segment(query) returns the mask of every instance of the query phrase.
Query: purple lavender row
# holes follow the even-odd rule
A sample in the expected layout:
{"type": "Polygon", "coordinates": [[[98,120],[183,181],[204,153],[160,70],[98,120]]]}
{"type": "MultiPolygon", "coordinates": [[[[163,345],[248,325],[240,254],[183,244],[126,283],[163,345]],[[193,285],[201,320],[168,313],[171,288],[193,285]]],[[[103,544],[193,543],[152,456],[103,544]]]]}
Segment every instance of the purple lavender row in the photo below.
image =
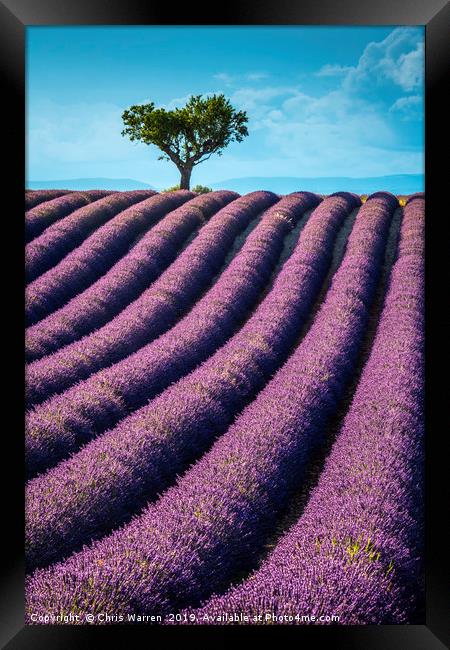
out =
{"type": "MultiPolygon", "coordinates": [[[[171,212],[139,240],[124,257],[119,260],[111,269],[84,291],[76,296],[61,308],[26,330],[26,361],[32,361],[47,355],[102,326],[139,296],[175,258],[180,248],[189,236],[214,213],[239,195],[225,190],[200,195],[171,212]]],[[[33,382],[33,366],[28,366],[29,380],[33,382]]]]}
{"type": "Polygon", "coordinates": [[[265,209],[277,200],[273,193],[256,192],[238,199],[219,211],[201,230],[197,237],[153,285],[149,287],[131,304],[108,323],[91,334],[59,350],[46,358],[29,365],[27,375],[26,395],[28,404],[38,404],[55,392],[60,393],[76,382],[107,366],[111,366],[153,340],[173,325],[211,283],[214,274],[218,273],[236,236],[265,209]]]}
{"type": "Polygon", "coordinates": [[[153,225],[162,217],[195,196],[192,192],[182,190],[172,193],[156,194],[122,211],[92,233],[89,237],[54,266],[38,277],[26,290],[26,311],[28,316],[42,318],[53,312],[90,285],[110,269],[112,265],[126,253],[133,242],[140,234],[153,225]]]}
{"type": "Polygon", "coordinates": [[[27,513],[26,517],[27,561],[29,568],[50,563],[79,548],[91,538],[101,536],[127,519],[150,499],[163,490],[226,429],[236,414],[266,382],[285,359],[318,293],[330,264],[335,236],[345,217],[358,203],[352,196],[328,198],[311,214],[295,249],[276,278],[273,287],[248,321],[223,347],[191,373],[166,390],[148,404],[120,422],[118,426],[94,440],[69,459],[29,483],[26,494],[27,513]]]}
{"type": "Polygon", "coordinates": [[[101,225],[124,209],[155,194],[152,190],[139,191],[119,192],[104,197],[92,203],[76,209],[64,218],[57,221],[44,230],[42,234],[27,244],[25,251],[25,268],[27,281],[31,282],[43,273],[56,264],[68,253],[79,245],[97,227],[101,225]]]}
{"type": "MultiPolygon", "coordinates": [[[[185,317],[166,333],[119,362],[98,372],[86,380],[44,402],[27,416],[26,449],[27,466],[31,474],[47,468],[117,422],[185,374],[208,356],[228,338],[244,319],[247,310],[255,303],[275,264],[291,221],[283,216],[283,204],[291,204],[287,198],[282,205],[269,209],[253,232],[248,237],[242,249],[212,287],[185,317]]],[[[260,212],[255,207],[275,202],[272,193],[258,194],[245,206],[245,201],[238,200],[242,205],[230,208],[230,217],[235,226],[249,221],[249,213],[260,212]]],[[[232,230],[221,221],[218,225],[223,235],[221,240],[225,253],[233,241],[232,230]]],[[[294,215],[307,209],[315,197],[304,194],[299,197],[297,211],[293,210],[294,215]]],[[[158,317],[165,318],[159,302],[158,317]]],[[[211,267],[207,268],[211,279],[211,267]]]]}
{"type": "Polygon", "coordinates": [[[71,612],[78,614],[82,624],[86,614],[105,612],[166,614],[187,606],[195,606],[214,591],[223,590],[240,570],[248,569],[273,526],[288,497],[301,481],[303,470],[313,448],[320,444],[330,415],[336,410],[353,371],[379,274],[391,216],[398,202],[392,195],[367,200],[360,210],[348,242],[345,256],[311,328],[294,353],[228,430],[186,474],[155,503],[124,527],[75,554],[65,561],[37,571],[28,579],[26,590],[26,618],[31,622],[34,616],[71,612]]]}
{"type": "Polygon", "coordinates": [[[62,195],[53,198],[40,203],[25,213],[25,234],[26,242],[29,242],[41,234],[44,230],[55,222],[63,218],[77,209],[111,194],[113,192],[98,190],[82,192],[66,192],[62,195]]]}
{"type": "Polygon", "coordinates": [[[201,609],[187,612],[189,623],[213,623],[219,615],[239,613],[248,616],[251,622],[258,616],[273,613],[281,620],[296,622],[295,615],[301,613],[317,616],[334,613],[342,624],[410,624],[422,590],[420,579],[423,525],[423,421],[424,200],[419,197],[410,200],[404,210],[398,258],[391,273],[390,285],[369,359],[364,369],[349,411],[316,487],[303,514],[255,574],[222,597],[215,596],[201,609]]]}
{"type": "Polygon", "coordinates": [[[52,200],[61,196],[69,194],[73,192],[72,190],[53,190],[25,190],[25,211],[30,210],[41,203],[52,200]]]}

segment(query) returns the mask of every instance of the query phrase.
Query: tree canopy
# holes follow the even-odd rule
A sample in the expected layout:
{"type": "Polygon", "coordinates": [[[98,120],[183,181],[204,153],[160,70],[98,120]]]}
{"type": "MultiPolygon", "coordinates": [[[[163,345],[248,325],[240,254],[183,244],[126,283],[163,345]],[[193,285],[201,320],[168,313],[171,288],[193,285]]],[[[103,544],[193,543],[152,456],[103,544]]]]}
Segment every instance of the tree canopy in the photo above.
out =
{"type": "Polygon", "coordinates": [[[209,159],[213,154],[221,155],[224,149],[233,141],[240,142],[249,134],[246,125],[248,118],[245,112],[235,110],[229,101],[223,94],[215,94],[204,98],[200,95],[191,96],[184,107],[171,110],[156,108],[153,102],[146,104],[132,106],[123,112],[122,117],[125,127],[121,135],[128,136],[132,141],[137,140],[149,145],[155,145],[163,153],[158,158],[172,161],[181,173],[180,188],[189,190],[190,176],[194,166],[209,159]]]}

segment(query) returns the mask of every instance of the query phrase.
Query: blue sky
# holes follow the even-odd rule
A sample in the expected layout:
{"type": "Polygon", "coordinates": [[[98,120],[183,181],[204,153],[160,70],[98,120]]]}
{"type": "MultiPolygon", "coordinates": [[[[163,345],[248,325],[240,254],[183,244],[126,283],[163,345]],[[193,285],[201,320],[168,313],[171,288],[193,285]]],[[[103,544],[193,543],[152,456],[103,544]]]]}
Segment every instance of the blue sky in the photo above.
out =
{"type": "Polygon", "coordinates": [[[161,188],[179,182],[178,172],[172,163],[157,160],[159,153],[155,147],[132,142],[121,136],[123,110],[133,104],[151,101],[168,109],[183,104],[190,94],[225,93],[236,107],[248,111],[249,138],[229,146],[222,155],[195,167],[191,181],[206,184],[230,178],[252,176],[350,176],[359,177],[423,172],[423,105],[424,31],[422,27],[296,27],[292,26],[250,27],[27,27],[27,181],[87,177],[133,178],[161,188]]]}

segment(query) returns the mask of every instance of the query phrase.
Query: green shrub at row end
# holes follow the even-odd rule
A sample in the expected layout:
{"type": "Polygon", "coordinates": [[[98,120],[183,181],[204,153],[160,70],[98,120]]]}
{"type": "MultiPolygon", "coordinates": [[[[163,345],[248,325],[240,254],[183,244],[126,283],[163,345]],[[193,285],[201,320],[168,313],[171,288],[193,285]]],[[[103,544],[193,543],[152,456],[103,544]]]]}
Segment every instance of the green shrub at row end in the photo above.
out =
{"type": "MultiPolygon", "coordinates": [[[[199,185],[194,186],[191,191],[198,194],[208,193],[212,191],[212,188],[198,184],[199,185]]],[[[165,192],[172,192],[177,191],[181,188],[179,184],[178,185],[172,186],[166,189],[160,191],[165,192]]]]}

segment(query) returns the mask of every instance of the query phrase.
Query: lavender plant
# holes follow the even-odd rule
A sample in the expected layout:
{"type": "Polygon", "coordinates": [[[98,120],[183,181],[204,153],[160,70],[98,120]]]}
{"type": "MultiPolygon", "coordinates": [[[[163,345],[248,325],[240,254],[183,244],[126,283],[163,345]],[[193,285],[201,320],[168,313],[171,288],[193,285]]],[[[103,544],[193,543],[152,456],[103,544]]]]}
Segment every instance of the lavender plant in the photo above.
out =
{"type": "Polygon", "coordinates": [[[373,346],[345,420],[303,515],[281,540],[259,570],[241,584],[222,596],[214,596],[200,609],[187,611],[189,623],[214,623],[220,617],[237,613],[246,615],[250,622],[273,622],[273,614],[281,621],[296,623],[300,612],[317,618],[332,613],[339,617],[340,624],[392,624],[411,623],[423,594],[422,569],[423,537],[424,333],[424,200],[418,195],[409,199],[404,210],[397,260],[392,270],[389,287],[373,346]]]}
{"type": "Polygon", "coordinates": [[[48,195],[49,198],[44,200],[29,208],[25,213],[25,241],[28,242],[38,236],[47,228],[57,221],[65,217],[76,209],[109,195],[110,192],[100,190],[95,192],[63,192],[62,194],[56,193],[56,196],[48,195]]]}
{"type": "Polygon", "coordinates": [[[300,483],[305,465],[313,449],[322,442],[329,416],[335,411],[353,371],[379,274],[390,219],[398,202],[388,194],[367,201],[360,211],[347,245],[345,256],[310,330],[292,355],[275,376],[204,456],[155,503],[124,527],[72,556],[66,561],[35,572],[27,581],[27,620],[38,614],[77,613],[83,623],[85,613],[95,614],[104,611],[167,613],[188,605],[194,606],[215,591],[224,589],[239,570],[247,568],[272,527],[287,498],[300,483]]]}
{"type": "Polygon", "coordinates": [[[37,278],[26,290],[26,312],[47,316],[89,286],[110,269],[113,264],[125,254],[136,237],[154,224],[171,210],[173,210],[195,196],[192,192],[180,191],[168,195],[156,194],[125,209],[96,230],[79,246],[64,257],[61,261],[37,278]]]}
{"type": "Polygon", "coordinates": [[[91,204],[85,205],[71,212],[64,218],[57,221],[51,225],[40,235],[27,244],[25,251],[25,266],[26,280],[30,283],[28,287],[30,304],[27,310],[27,318],[32,322],[37,321],[41,315],[32,312],[33,281],[46,271],[57,264],[65,255],[75,248],[97,227],[101,225],[124,209],[155,194],[153,191],[133,191],[131,192],[119,192],[106,196],[91,204]]]}
{"type": "Polygon", "coordinates": [[[30,210],[40,204],[71,193],[73,192],[70,190],[25,190],[25,209],[26,211],[30,210]]]}
{"type": "Polygon", "coordinates": [[[26,392],[28,405],[39,403],[56,391],[60,392],[104,367],[112,365],[150,342],[172,326],[195,301],[210,284],[215,273],[219,271],[236,236],[265,208],[277,201],[277,197],[272,193],[256,192],[239,199],[217,213],[201,230],[198,236],[167,271],[162,274],[159,279],[117,316],[100,329],[44,359],[29,366],[27,370],[26,392]]]}
{"type": "MultiPolygon", "coordinates": [[[[175,258],[184,242],[197,231],[198,227],[220,208],[239,196],[236,192],[218,191],[194,198],[180,207],[173,210],[152,228],[107,272],[85,290],[78,294],[62,307],[26,330],[25,348],[27,361],[32,361],[47,355],[102,326],[134,300],[156,279],[175,258]]],[[[33,366],[28,367],[28,378],[32,382],[33,366]]]]}
{"type": "MultiPolygon", "coordinates": [[[[242,249],[221,275],[219,279],[187,315],[165,334],[114,365],[98,372],[85,381],[41,404],[27,417],[26,448],[27,465],[31,473],[52,464],[144,403],[205,359],[221,345],[244,320],[248,309],[252,307],[269,278],[281,251],[284,237],[292,225],[292,220],[285,217],[283,209],[286,204],[290,208],[295,198],[287,197],[264,214],[259,224],[248,237],[242,249]]],[[[300,193],[292,215],[301,214],[315,199],[314,195],[300,193]]]]}
{"type": "Polygon", "coordinates": [[[256,393],[285,359],[318,293],[330,264],[335,236],[345,217],[358,202],[351,195],[328,198],[311,214],[294,251],[276,278],[273,287],[245,325],[221,348],[210,358],[147,405],[121,421],[118,426],[87,445],[71,458],[30,482],[26,493],[27,515],[27,560],[30,567],[48,563],[79,547],[93,536],[98,536],[120,523],[166,487],[193,460],[201,455],[213,441],[231,422],[234,416],[256,393]]]}

